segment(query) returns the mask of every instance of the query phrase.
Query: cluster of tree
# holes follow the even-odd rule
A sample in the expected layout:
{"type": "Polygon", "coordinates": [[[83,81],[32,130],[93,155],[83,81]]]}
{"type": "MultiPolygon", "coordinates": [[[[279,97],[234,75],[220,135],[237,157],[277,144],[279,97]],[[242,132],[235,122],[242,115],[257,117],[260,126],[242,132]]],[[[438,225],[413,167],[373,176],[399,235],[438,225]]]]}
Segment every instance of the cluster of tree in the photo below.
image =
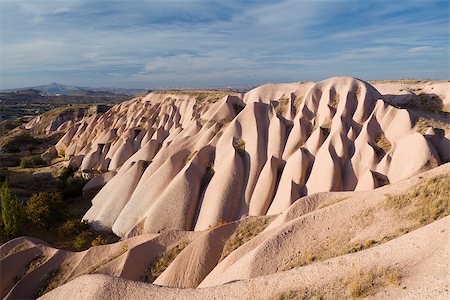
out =
{"type": "Polygon", "coordinates": [[[63,221],[66,215],[66,205],[63,199],[62,193],[58,192],[44,192],[33,194],[27,202],[25,203],[12,193],[7,183],[4,183],[1,188],[1,216],[0,229],[1,227],[0,237],[3,241],[11,239],[20,235],[27,219],[36,225],[43,226],[46,230],[50,230],[51,227],[60,222],[63,221]]]}
{"type": "Polygon", "coordinates": [[[20,167],[25,168],[33,168],[47,165],[47,162],[40,157],[42,156],[36,155],[28,157],[21,158],[20,167]]]}
{"type": "Polygon", "coordinates": [[[99,235],[95,235],[88,223],[79,219],[71,219],[67,220],[67,205],[63,198],[63,192],[42,192],[33,194],[26,203],[19,199],[16,195],[12,193],[7,183],[4,183],[1,187],[1,203],[0,234],[0,241],[4,242],[21,235],[27,220],[33,224],[39,226],[48,231],[53,228],[59,225],[58,234],[62,239],[72,241],[73,248],[77,250],[82,250],[86,249],[90,246],[102,245],[107,243],[106,239],[99,235]]]}

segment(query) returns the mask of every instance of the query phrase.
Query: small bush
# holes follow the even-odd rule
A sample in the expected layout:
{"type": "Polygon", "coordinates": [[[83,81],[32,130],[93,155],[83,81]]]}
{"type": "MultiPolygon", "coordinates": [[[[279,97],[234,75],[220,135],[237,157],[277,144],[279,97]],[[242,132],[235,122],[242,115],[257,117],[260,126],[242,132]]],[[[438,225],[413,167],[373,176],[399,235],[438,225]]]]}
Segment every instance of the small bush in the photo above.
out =
{"type": "Polygon", "coordinates": [[[219,219],[218,221],[213,224],[211,224],[208,226],[208,230],[210,230],[224,225],[228,223],[229,222],[224,221],[223,219],[219,219]]]}
{"type": "Polygon", "coordinates": [[[39,255],[29,262],[26,267],[27,271],[28,274],[43,264],[47,259],[48,258],[44,255],[39,255]]]}
{"type": "Polygon", "coordinates": [[[419,133],[424,134],[428,127],[429,127],[446,130],[450,129],[450,124],[431,118],[429,118],[419,117],[416,122],[415,124],[415,128],[419,133]]]}
{"type": "Polygon", "coordinates": [[[340,97],[339,99],[339,94],[337,94],[336,91],[332,99],[330,100],[329,107],[336,109],[337,109],[337,107],[339,103],[340,97]]]}
{"type": "Polygon", "coordinates": [[[283,97],[279,99],[278,104],[275,110],[278,116],[281,116],[285,114],[288,108],[289,104],[289,98],[283,97]]]}
{"type": "Polygon", "coordinates": [[[89,246],[86,236],[84,233],[80,233],[82,234],[77,235],[74,240],[72,246],[73,244],[74,249],[75,249],[79,251],[87,249],[89,246]]]}
{"type": "Polygon", "coordinates": [[[303,103],[304,97],[302,96],[297,96],[295,100],[294,101],[294,106],[296,109],[297,110],[299,109],[301,104],[303,103]]]}
{"type": "Polygon", "coordinates": [[[392,146],[388,139],[386,137],[384,133],[381,133],[375,140],[375,145],[374,143],[373,147],[378,157],[382,157],[387,153],[388,153],[392,146]]]}
{"type": "Polygon", "coordinates": [[[43,166],[45,166],[48,164],[38,155],[35,156],[27,157],[21,159],[20,166],[20,167],[25,168],[31,168],[43,166]]]}
{"type": "Polygon", "coordinates": [[[197,155],[198,151],[194,151],[192,152],[187,156],[185,160],[184,165],[188,164],[193,158],[197,155]]]}
{"type": "Polygon", "coordinates": [[[59,176],[59,179],[64,181],[68,180],[69,177],[73,177],[77,169],[71,166],[69,166],[64,168],[59,176]]]}
{"type": "Polygon", "coordinates": [[[40,192],[42,193],[33,194],[27,203],[26,211],[28,219],[34,223],[42,225],[47,231],[52,226],[65,219],[66,211],[66,205],[63,201],[63,197],[61,193],[57,192],[40,192]]]}
{"type": "Polygon", "coordinates": [[[234,139],[233,144],[233,146],[237,152],[241,155],[243,155],[245,152],[245,141],[241,139],[234,139]]]}
{"type": "Polygon", "coordinates": [[[103,238],[103,237],[99,235],[100,236],[98,236],[91,242],[91,246],[96,246],[103,245],[107,244],[107,240],[103,238]]]}
{"type": "Polygon", "coordinates": [[[67,220],[59,229],[58,232],[61,237],[69,238],[73,238],[85,231],[89,231],[90,229],[90,225],[86,222],[88,221],[77,219],[67,220]]]}
{"type": "Polygon", "coordinates": [[[352,275],[347,284],[348,294],[353,298],[359,298],[371,296],[375,294],[380,288],[389,284],[397,285],[397,287],[400,283],[402,275],[399,269],[387,268],[374,268],[366,270],[361,270],[356,272],[352,275]]]}

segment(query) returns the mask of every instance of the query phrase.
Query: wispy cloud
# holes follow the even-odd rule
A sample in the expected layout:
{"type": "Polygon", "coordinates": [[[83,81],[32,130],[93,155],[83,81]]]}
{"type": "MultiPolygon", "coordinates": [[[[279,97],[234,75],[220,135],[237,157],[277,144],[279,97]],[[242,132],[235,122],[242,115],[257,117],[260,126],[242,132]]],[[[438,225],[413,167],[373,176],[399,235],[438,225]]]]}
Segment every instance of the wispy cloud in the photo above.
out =
{"type": "Polygon", "coordinates": [[[255,83],[306,80],[317,80],[336,75],[352,75],[367,79],[376,78],[421,77],[448,78],[449,1],[416,1],[400,0],[395,2],[383,0],[368,1],[340,0],[319,1],[307,0],[263,1],[218,1],[214,0],[170,1],[120,1],[54,0],[50,1],[0,1],[0,87],[11,87],[44,83],[52,81],[81,85],[163,87],[224,85],[238,83],[255,83]]]}

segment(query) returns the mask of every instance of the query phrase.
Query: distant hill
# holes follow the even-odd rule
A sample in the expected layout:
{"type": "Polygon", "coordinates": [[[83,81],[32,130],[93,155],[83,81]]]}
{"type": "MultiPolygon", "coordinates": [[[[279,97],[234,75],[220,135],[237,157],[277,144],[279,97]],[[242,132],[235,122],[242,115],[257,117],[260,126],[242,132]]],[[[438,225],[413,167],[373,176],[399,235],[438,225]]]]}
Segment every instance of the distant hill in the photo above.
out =
{"type": "Polygon", "coordinates": [[[114,94],[129,95],[138,95],[147,91],[144,89],[137,89],[115,88],[108,87],[102,88],[81,87],[75,86],[65,85],[53,82],[52,84],[29,87],[0,90],[0,92],[4,93],[13,92],[19,92],[24,91],[35,90],[39,91],[44,94],[56,95],[60,94],[65,95],[90,96],[110,96],[114,94]]]}

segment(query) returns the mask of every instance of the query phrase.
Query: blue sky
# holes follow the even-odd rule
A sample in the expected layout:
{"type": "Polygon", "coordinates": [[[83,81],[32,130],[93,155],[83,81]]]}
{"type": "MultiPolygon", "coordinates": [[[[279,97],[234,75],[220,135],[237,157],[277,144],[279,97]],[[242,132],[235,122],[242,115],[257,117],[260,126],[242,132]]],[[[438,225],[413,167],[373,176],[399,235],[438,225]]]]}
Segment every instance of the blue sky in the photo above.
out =
{"type": "Polygon", "coordinates": [[[449,1],[373,0],[344,0],[316,1],[312,0],[258,1],[200,1],[107,1],[103,0],[91,1],[66,0],[40,1],[0,0],[0,88],[30,86],[55,82],[66,84],[97,87],[101,86],[161,88],[203,87],[311,80],[316,81],[339,75],[348,75],[366,79],[426,78],[449,79],[449,1]]]}

